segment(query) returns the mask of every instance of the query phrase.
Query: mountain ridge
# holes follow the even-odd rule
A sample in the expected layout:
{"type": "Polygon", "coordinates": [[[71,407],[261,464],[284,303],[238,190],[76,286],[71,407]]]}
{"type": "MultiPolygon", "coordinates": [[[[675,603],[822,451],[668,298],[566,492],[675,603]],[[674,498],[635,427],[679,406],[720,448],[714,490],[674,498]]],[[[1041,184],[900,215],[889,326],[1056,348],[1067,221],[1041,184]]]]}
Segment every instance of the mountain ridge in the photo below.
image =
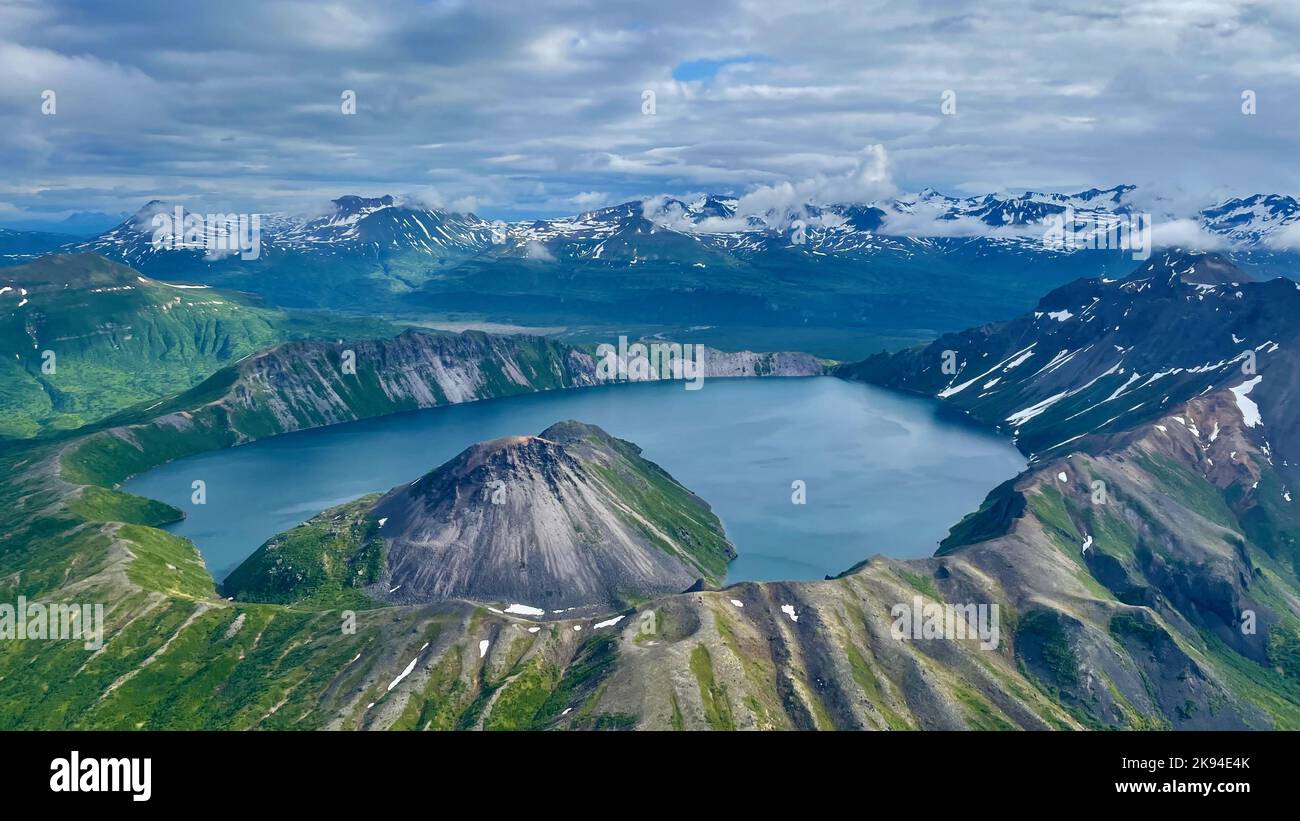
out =
{"type": "Polygon", "coordinates": [[[255,296],[206,286],[169,282],[145,276],[131,268],[96,254],[48,255],[14,267],[0,268],[0,408],[7,411],[0,420],[0,436],[24,438],[94,423],[130,405],[154,401],[199,382],[226,364],[280,341],[314,335],[363,332],[396,334],[397,328],[380,321],[290,313],[268,306],[255,296]]]}
{"type": "Polygon", "coordinates": [[[1300,307],[1300,287],[1290,280],[1253,281],[1221,256],[1172,251],[1153,257],[1124,280],[1092,279],[1074,281],[1045,295],[1032,312],[1008,321],[943,336],[926,346],[841,366],[837,373],[943,399],[979,420],[1012,433],[1027,455],[1040,454],[1094,436],[1120,431],[1211,390],[1223,390],[1261,372],[1298,335],[1290,318],[1300,307]],[[1093,426],[1080,435],[1077,420],[1090,421],[1093,426]]]}
{"type": "MultiPolygon", "coordinates": [[[[954,198],[934,192],[873,204],[750,206],[744,197],[651,198],[585,211],[575,216],[506,222],[455,213],[395,197],[343,197],[322,216],[263,215],[259,257],[250,260],[200,249],[153,249],[150,234],[126,223],[75,249],[96,251],[132,264],[150,277],[258,293],[271,304],[293,309],[318,309],[556,329],[581,341],[604,328],[629,329],[644,335],[698,333],[712,347],[735,349],[763,333],[772,347],[803,350],[846,361],[1000,318],[1029,306],[1047,289],[1083,277],[1127,275],[1141,251],[1082,249],[1085,243],[1065,242],[1045,220],[1072,208],[1078,217],[1098,220],[1143,213],[1130,186],[1065,195],[1035,194],[954,198]]],[[[1225,245],[1236,263],[1266,275],[1292,271],[1300,254],[1286,243],[1291,218],[1284,209],[1251,217],[1262,238],[1238,247],[1193,215],[1173,223],[1157,218],[1150,243],[1225,245]]]]}
{"type": "MultiPolygon", "coordinates": [[[[315,217],[276,212],[261,214],[271,253],[353,243],[362,246],[414,247],[429,255],[491,251],[494,244],[520,248],[530,242],[588,245],[571,255],[600,260],[599,243],[620,230],[654,229],[686,235],[732,253],[763,249],[762,234],[789,234],[795,220],[805,220],[811,250],[850,252],[904,248],[896,243],[907,238],[930,239],[954,236],[953,224],[964,223],[989,229],[1033,229],[999,236],[1006,241],[1024,241],[1041,248],[1046,218],[1073,210],[1081,216],[1096,214],[1123,216],[1144,210],[1135,198],[1136,185],[1120,184],[1108,189],[1094,188],[1075,193],[1036,192],[951,196],[929,188],[883,200],[835,203],[808,202],[740,213],[745,197],[728,194],[702,194],[688,199],[660,196],[614,204],[568,216],[510,221],[486,220],[471,213],[459,213],[386,194],[375,198],[346,194],[332,201],[334,213],[315,217]],[[906,229],[892,229],[890,219],[925,216],[931,225],[903,219],[906,229]],[[386,230],[379,230],[379,221],[391,223],[386,230]]],[[[1192,219],[1211,235],[1248,247],[1262,246],[1300,220],[1300,204],[1291,195],[1253,194],[1210,204],[1193,213],[1160,213],[1162,219],[1192,219]]],[[[133,265],[146,260],[149,251],[131,233],[153,233],[143,222],[166,204],[152,200],[118,226],[74,247],[117,257],[133,265]]]]}

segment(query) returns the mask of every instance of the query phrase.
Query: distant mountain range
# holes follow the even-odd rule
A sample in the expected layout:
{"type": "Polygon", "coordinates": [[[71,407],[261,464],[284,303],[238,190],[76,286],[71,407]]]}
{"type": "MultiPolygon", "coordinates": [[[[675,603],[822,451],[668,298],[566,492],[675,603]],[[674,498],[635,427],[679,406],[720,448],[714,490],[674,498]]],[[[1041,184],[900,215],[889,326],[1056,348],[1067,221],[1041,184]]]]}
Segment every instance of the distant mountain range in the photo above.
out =
{"type": "MultiPolygon", "coordinates": [[[[1144,210],[1134,185],[1065,194],[1027,191],[1019,195],[992,194],[958,198],[929,189],[885,201],[759,208],[742,197],[712,194],[686,199],[663,197],[632,201],[567,217],[506,223],[404,201],[390,195],[378,197],[343,196],[334,201],[332,211],[320,215],[260,214],[264,253],[271,257],[287,254],[393,253],[409,250],[438,260],[484,255],[550,260],[579,260],[631,263],[676,256],[682,262],[707,264],[712,254],[744,256],[789,247],[807,253],[841,254],[902,253],[937,240],[979,237],[1048,250],[1040,230],[1046,219],[1071,209],[1078,214],[1126,215],[1144,210]]],[[[1257,194],[1209,205],[1192,214],[1155,213],[1156,220],[1186,219],[1238,250],[1265,248],[1288,251],[1300,244],[1293,228],[1300,219],[1300,202],[1288,195],[1257,194]]],[[[39,254],[58,248],[98,253],[146,269],[155,255],[204,257],[202,251],[154,249],[152,217],[177,205],[154,200],[114,226],[86,240],[73,239],[71,230],[54,233],[0,229],[0,252],[39,254]]]]}
{"type": "MultiPolygon", "coordinates": [[[[1121,185],[1069,194],[1028,192],[1018,195],[988,195],[957,198],[931,189],[881,202],[808,204],[763,209],[741,197],[713,194],[687,199],[664,197],[636,200],[567,217],[506,223],[404,201],[390,195],[371,198],[348,195],[334,201],[331,213],[303,218],[277,212],[261,215],[265,249],[271,253],[326,253],[413,250],[436,258],[482,254],[621,262],[655,258],[673,250],[706,258],[711,251],[740,255],[793,246],[803,251],[841,254],[907,250],[914,242],[956,237],[983,237],[1044,247],[1041,228],[1047,218],[1064,213],[1125,215],[1145,210],[1134,185],[1121,185]],[[797,222],[802,224],[804,236],[792,241],[797,222]]],[[[1288,195],[1257,194],[1210,205],[1193,214],[1154,213],[1156,220],[1186,219],[1241,250],[1260,247],[1292,248],[1288,230],[1300,220],[1300,202],[1288,195]]],[[[169,253],[150,248],[152,215],[176,205],[154,200],[115,227],[75,245],[76,250],[94,251],[132,264],[144,263],[150,253],[169,253]]]]}
{"type": "MultiPolygon", "coordinates": [[[[575,342],[603,341],[624,329],[640,335],[667,334],[721,348],[763,346],[849,360],[933,338],[941,333],[997,320],[1028,308],[1046,290],[1080,278],[1126,276],[1139,261],[1130,250],[1077,250],[1051,237],[1047,221],[1070,210],[1080,218],[1145,213],[1134,185],[1067,194],[1037,193],[956,198],[931,190],[876,203],[778,206],[759,203],[753,198],[716,195],[638,200],[562,218],[504,223],[393,198],[341,196],[324,215],[261,214],[257,258],[196,248],[166,249],[154,243],[154,216],[175,214],[175,203],[154,202],[98,237],[65,245],[49,235],[0,234],[0,251],[12,263],[58,249],[95,253],[129,265],[152,278],[252,292],[275,306],[549,328],[575,342]]],[[[1290,274],[1300,262],[1300,254],[1290,250],[1300,208],[1291,196],[1256,195],[1219,203],[1172,224],[1156,213],[1154,239],[1217,246],[1238,266],[1262,278],[1290,274]]]]}
{"type": "Polygon", "coordinates": [[[3,221],[3,229],[21,233],[28,232],[57,234],[63,237],[65,243],[80,240],[100,234],[131,216],[130,212],[107,213],[94,211],[86,211],[73,213],[61,218],[30,218],[3,221]]]}

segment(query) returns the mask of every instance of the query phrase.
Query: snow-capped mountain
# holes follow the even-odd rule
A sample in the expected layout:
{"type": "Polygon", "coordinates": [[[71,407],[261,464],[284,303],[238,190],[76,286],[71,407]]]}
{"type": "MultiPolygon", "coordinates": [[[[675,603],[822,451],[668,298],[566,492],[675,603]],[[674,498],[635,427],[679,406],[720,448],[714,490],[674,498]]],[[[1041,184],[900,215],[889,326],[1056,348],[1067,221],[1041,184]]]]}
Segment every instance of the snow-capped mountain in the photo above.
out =
{"type": "Polygon", "coordinates": [[[75,245],[71,250],[97,253],[109,258],[134,266],[153,257],[155,250],[152,246],[153,228],[151,222],[153,215],[168,208],[167,204],[158,199],[145,204],[133,215],[116,226],[89,240],[75,245]]]}
{"type": "Polygon", "coordinates": [[[1243,250],[1266,248],[1284,250],[1300,246],[1300,228],[1292,228],[1300,219],[1300,202],[1291,196],[1258,194],[1213,205],[1195,214],[1149,213],[1131,184],[1067,194],[1027,191],[1021,194],[992,194],[960,198],[929,189],[884,201],[844,204],[809,204],[772,210],[745,210],[745,198],[713,194],[692,199],[658,198],[629,202],[570,218],[509,225],[509,236],[541,243],[590,241],[592,248],[574,250],[571,256],[600,259],[594,247],[615,233],[666,231],[689,236],[710,248],[743,255],[783,249],[834,255],[892,252],[907,254],[923,247],[966,247],[970,240],[1021,247],[1033,251],[1066,251],[1048,237],[1052,219],[1073,215],[1080,225],[1141,216],[1156,224],[1173,220],[1191,220],[1209,235],[1222,238],[1228,247],[1243,250]]]}
{"type": "MultiPolygon", "coordinates": [[[[711,193],[688,199],[665,197],[631,201],[566,217],[505,223],[401,201],[391,196],[370,198],[348,195],[335,200],[329,213],[304,218],[285,214],[260,214],[263,256],[293,253],[386,255],[405,252],[437,258],[519,258],[546,261],[575,260],[613,264],[674,260],[687,265],[717,263],[723,257],[745,257],[781,251],[815,255],[912,254],[920,248],[968,247],[970,240],[1054,253],[1063,250],[1045,238],[1050,219],[1071,212],[1078,218],[1121,218],[1144,212],[1135,201],[1135,185],[1121,185],[1069,194],[1032,192],[959,198],[930,189],[884,201],[865,203],[817,204],[746,210],[746,198],[711,193]]],[[[1300,235],[1300,202],[1290,196],[1258,194],[1209,206],[1191,217],[1208,233],[1242,249],[1287,247],[1290,234],[1300,235]]],[[[175,207],[155,200],[112,230],[73,246],[139,266],[164,249],[154,247],[152,216],[175,207]]],[[[1152,215],[1157,221],[1179,215],[1152,215]]],[[[179,249],[195,257],[195,249],[179,249]]]]}
{"type": "Polygon", "coordinates": [[[574,219],[548,220],[511,227],[510,235],[544,243],[590,240],[593,248],[573,251],[572,257],[608,258],[594,247],[619,231],[647,234],[664,231],[691,237],[703,246],[743,257],[785,249],[816,255],[911,254],[921,248],[966,247],[971,240],[1024,247],[1029,250],[1055,252],[1061,250],[1045,239],[1048,218],[1071,210],[1080,217],[1097,216],[1124,217],[1137,210],[1129,198],[1135,186],[1123,185],[1108,189],[1093,189],[1075,194],[989,195],[956,199],[929,188],[915,195],[869,203],[813,204],[746,210],[746,199],[714,194],[689,199],[653,198],[590,212],[574,219]]]}
{"type": "Polygon", "coordinates": [[[1132,429],[1144,420],[1159,418],[1192,398],[1231,389],[1250,397],[1261,376],[1268,385],[1259,391],[1269,405],[1288,392],[1297,340],[1294,317],[1300,312],[1300,284],[1280,278],[1258,283],[1222,256],[1172,251],[1154,256],[1126,279],[1086,278],[1058,288],[1042,298],[1035,310],[1012,321],[942,336],[924,349],[873,358],[845,369],[846,375],[870,378],[886,373],[888,385],[936,396],[1012,433],[1027,453],[1044,454],[1068,444],[1071,449],[1087,448],[1086,440],[1132,429]],[[1270,368],[1285,359],[1279,385],[1269,378],[1270,368]]]}
{"type": "MultiPolygon", "coordinates": [[[[260,256],[271,257],[294,253],[334,254],[412,250],[435,256],[472,254],[483,250],[492,243],[492,226],[479,217],[402,204],[391,196],[368,198],[348,195],[333,201],[330,213],[307,218],[280,213],[257,214],[260,234],[260,256]]],[[[155,241],[155,215],[174,216],[176,205],[153,200],[119,225],[92,239],[74,246],[73,251],[91,251],[139,267],[148,265],[157,254],[179,254],[219,261],[199,248],[161,248],[155,241]]]]}
{"type": "MultiPolygon", "coordinates": [[[[715,194],[630,201],[565,217],[511,222],[491,221],[392,197],[340,196],[323,215],[260,214],[260,246],[255,256],[190,248],[174,250],[153,241],[155,215],[174,214],[175,204],[154,202],[106,233],[68,249],[96,252],[164,280],[202,283],[256,293],[284,307],[467,313],[546,325],[632,320],[689,327],[749,323],[811,327],[873,327],[893,339],[920,339],[940,331],[998,318],[1027,306],[1046,289],[1080,277],[1122,277],[1143,257],[1134,245],[1091,251],[1052,238],[1051,227],[1069,213],[1083,223],[1147,216],[1132,185],[1063,194],[1029,192],[957,198],[932,190],[871,203],[801,204],[715,194]]],[[[1289,198],[1259,196],[1216,206],[1186,221],[1245,249],[1230,252],[1234,262],[1254,272],[1292,276],[1300,263],[1275,243],[1292,229],[1297,204],[1289,198]]],[[[871,351],[852,346],[844,349],[863,356],[871,351]]],[[[1156,241],[1162,219],[1154,214],[1156,241]]],[[[820,349],[841,356],[839,346],[820,349]]]]}
{"type": "Polygon", "coordinates": [[[1063,214],[1067,208],[1081,214],[1127,215],[1135,209],[1128,197],[1137,187],[1130,185],[1121,185],[1108,189],[1092,189],[1074,194],[1042,193],[1028,191],[1019,196],[989,194],[977,197],[959,198],[948,196],[931,189],[925,189],[917,195],[895,199],[884,207],[896,214],[925,215],[938,222],[973,220],[990,227],[1016,226],[1020,227],[1041,225],[1049,216],[1063,214]]]}
{"type": "Polygon", "coordinates": [[[1294,227],[1300,220],[1300,203],[1292,196],[1257,194],[1246,198],[1235,198],[1202,210],[1199,215],[1201,224],[1211,233],[1225,238],[1235,245],[1243,247],[1269,247],[1283,249],[1300,247],[1300,230],[1294,227]]]}
{"type": "Polygon", "coordinates": [[[315,250],[356,247],[383,249],[409,248],[433,255],[449,253],[466,254],[484,250],[492,241],[491,225],[472,214],[466,215],[400,203],[391,196],[375,198],[345,196],[333,201],[335,208],[332,213],[299,223],[286,220],[283,228],[270,232],[274,245],[284,250],[315,250]]]}
{"type": "MultiPolygon", "coordinates": [[[[567,259],[622,263],[684,255],[681,261],[692,265],[701,252],[750,255],[788,248],[815,254],[851,254],[910,251],[919,239],[979,236],[979,228],[954,233],[952,224],[969,221],[973,226],[1033,228],[1046,216],[1070,206],[1082,211],[1109,208],[1126,214],[1122,198],[1133,186],[1120,186],[1106,191],[1094,190],[1075,195],[1035,194],[1004,198],[991,196],[956,199],[931,190],[884,203],[807,205],[760,213],[738,213],[743,199],[724,195],[703,195],[689,200],[660,198],[628,202],[568,217],[507,223],[402,202],[390,195],[372,198],[347,195],[334,200],[332,212],[319,216],[297,217],[280,213],[259,214],[262,254],[271,257],[286,253],[379,253],[409,251],[436,257],[488,254],[546,260],[567,259]],[[920,216],[934,223],[933,232],[909,219],[920,216]],[[903,220],[895,231],[890,222],[903,220]]],[[[71,250],[95,252],[139,266],[161,252],[204,256],[200,250],[156,248],[153,219],[159,213],[171,214],[175,205],[153,200],[127,220],[91,240],[76,244],[71,250]]],[[[1037,243],[1033,230],[996,239],[1037,243]]]]}

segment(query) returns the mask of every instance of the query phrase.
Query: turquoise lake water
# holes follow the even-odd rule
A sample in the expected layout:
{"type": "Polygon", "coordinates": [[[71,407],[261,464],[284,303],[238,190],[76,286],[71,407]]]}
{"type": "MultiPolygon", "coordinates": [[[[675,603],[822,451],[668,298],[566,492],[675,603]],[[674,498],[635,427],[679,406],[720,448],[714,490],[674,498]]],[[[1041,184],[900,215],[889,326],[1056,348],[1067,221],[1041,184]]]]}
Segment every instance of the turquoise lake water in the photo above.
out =
{"type": "Polygon", "coordinates": [[[1004,438],[977,428],[933,402],[831,377],[706,380],[701,390],[686,391],[681,382],[629,384],[535,394],[431,409],[280,436],[231,449],[190,457],[152,470],[126,483],[127,491],[172,503],[188,516],[168,529],[195,541],[216,578],[222,579],[267,539],[332,505],[414,480],[475,442],[513,434],[536,434],[556,421],[571,419],[592,423],[641,446],[644,454],[713,506],[739,552],[727,580],[821,579],[876,554],[907,558],[931,555],[951,525],[978,506],[990,489],[1021,471],[1026,461],[1004,438]],[[206,482],[207,504],[191,505],[191,483],[197,478],[206,482]],[[794,504],[792,483],[804,482],[806,503],[794,504]]]}

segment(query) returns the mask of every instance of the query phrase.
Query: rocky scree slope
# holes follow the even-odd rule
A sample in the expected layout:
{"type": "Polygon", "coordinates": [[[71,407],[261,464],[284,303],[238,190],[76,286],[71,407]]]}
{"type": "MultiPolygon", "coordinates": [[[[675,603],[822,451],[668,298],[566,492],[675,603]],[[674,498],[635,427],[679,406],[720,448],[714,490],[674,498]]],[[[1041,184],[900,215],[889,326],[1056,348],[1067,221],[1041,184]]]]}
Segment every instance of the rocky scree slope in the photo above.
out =
{"type": "MultiPolygon", "coordinates": [[[[637,446],[613,437],[596,426],[570,421],[555,424],[536,436],[512,436],[475,445],[430,473],[360,506],[358,526],[325,528],[320,534],[349,534],[342,545],[314,534],[312,522],[267,542],[225,581],[223,591],[241,601],[286,601],[317,590],[332,573],[342,585],[365,589],[374,600],[390,603],[419,603],[455,598],[491,603],[536,615],[617,610],[652,595],[681,591],[698,582],[718,583],[735,551],[709,507],[656,465],[643,459],[637,446]]],[[[339,523],[340,510],[323,513],[324,520],[339,523]]]]}

